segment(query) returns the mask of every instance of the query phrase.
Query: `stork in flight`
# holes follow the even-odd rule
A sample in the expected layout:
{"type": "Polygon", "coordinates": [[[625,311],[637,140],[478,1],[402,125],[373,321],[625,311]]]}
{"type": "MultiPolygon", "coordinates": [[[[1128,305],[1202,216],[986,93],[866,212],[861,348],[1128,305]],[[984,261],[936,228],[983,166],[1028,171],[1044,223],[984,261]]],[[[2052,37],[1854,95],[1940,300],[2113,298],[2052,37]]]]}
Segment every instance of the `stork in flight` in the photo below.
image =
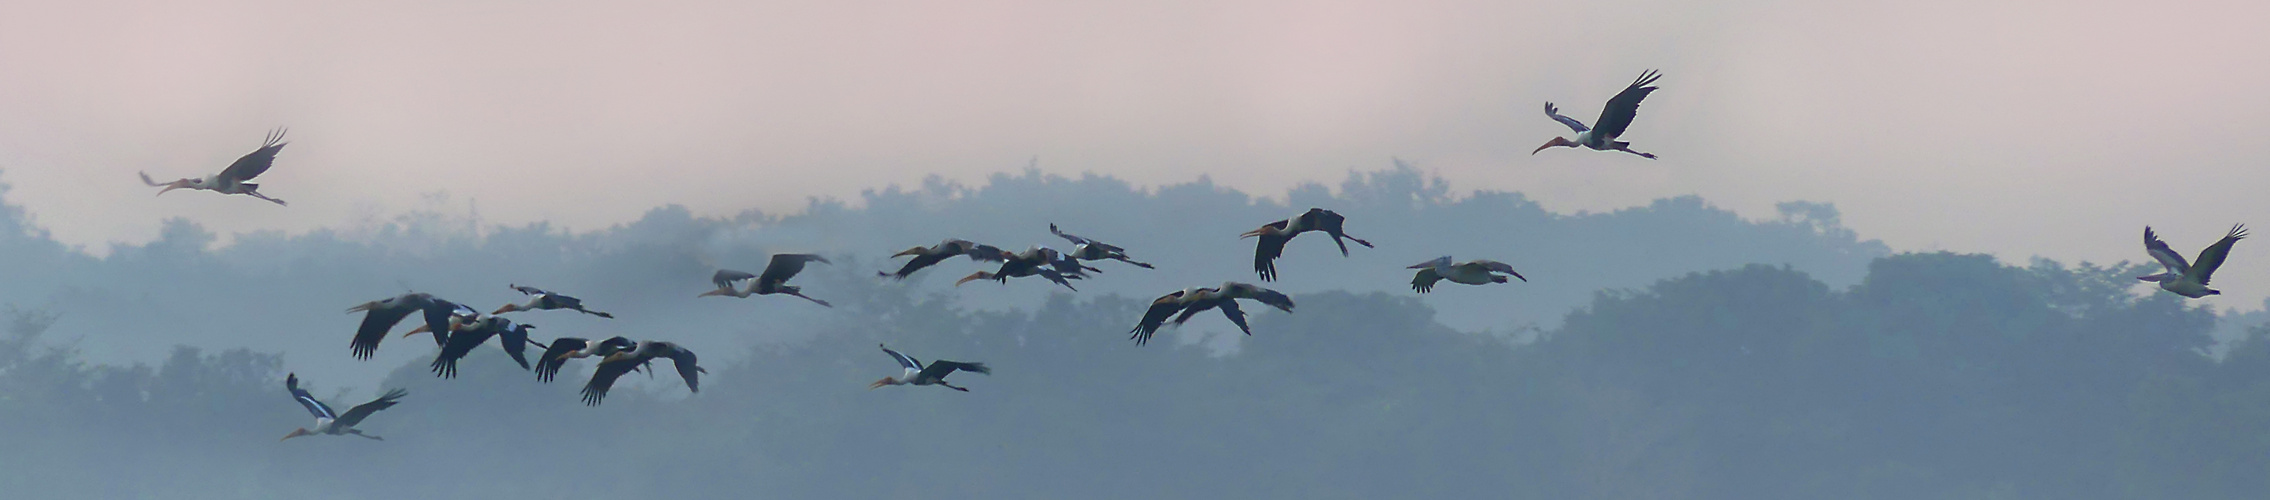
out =
{"type": "Polygon", "coordinates": [[[886,377],[869,385],[871,389],[892,385],[936,385],[967,393],[967,388],[956,386],[946,382],[944,378],[957,370],[990,375],[990,369],[982,363],[975,363],[940,360],[934,360],[926,366],[917,359],[888,348],[882,344],[877,345],[903,367],[903,374],[898,377],[886,377]]]}
{"type": "Polygon", "coordinates": [[[623,375],[649,363],[656,358],[670,358],[690,391],[699,393],[699,375],[707,371],[698,365],[698,358],[693,352],[670,342],[656,341],[641,341],[629,349],[606,355],[594,370],[592,378],[581,391],[581,396],[586,405],[595,406],[601,403],[615,382],[623,375]]]}
{"type": "Polygon", "coordinates": [[[2188,298],[2199,298],[2223,293],[2207,287],[2212,275],[2225,260],[2229,251],[2237,241],[2247,236],[2244,225],[2235,225],[2225,236],[2199,253],[2195,262],[2186,262],[2183,257],[2158,237],[2150,227],[2145,228],[2144,241],[2148,253],[2165,268],[2165,272],[2136,278],[2142,281],[2157,282],[2162,289],[2188,298]]]}
{"type": "Polygon", "coordinates": [[[1254,300],[1289,313],[1296,306],[1288,296],[1276,291],[1245,283],[1226,282],[1219,286],[1206,288],[1190,288],[1170,293],[1155,299],[1129,337],[1137,341],[1138,345],[1146,344],[1154,333],[1172,318],[1172,323],[1178,326],[1186,322],[1195,315],[1210,309],[1218,309],[1247,335],[1252,335],[1245,314],[1235,300],[1240,299],[1254,300]]]}
{"type": "Polygon", "coordinates": [[[280,128],[271,132],[261,147],[241,157],[218,174],[200,178],[185,178],[167,183],[156,182],[145,172],[139,174],[143,182],[150,186],[164,188],[159,191],[158,196],[175,189],[188,189],[209,190],[224,194],[244,194],[282,206],[287,204],[283,200],[269,197],[257,192],[259,185],[248,182],[271,168],[276,155],[286,144],[283,140],[285,130],[280,128]]]}
{"type": "Polygon", "coordinates": [[[445,344],[454,312],[472,312],[456,304],[425,293],[412,292],[388,299],[368,302],[351,307],[346,312],[367,312],[351,342],[351,352],[355,358],[368,360],[389,330],[413,312],[422,312],[425,324],[420,331],[434,331],[437,345],[445,344]]]}
{"type": "Polygon", "coordinates": [[[832,307],[828,302],[801,294],[800,287],[787,285],[786,282],[802,271],[809,262],[830,263],[826,258],[815,254],[775,254],[761,276],[737,270],[722,269],[713,274],[713,283],[718,287],[697,297],[718,296],[744,298],[754,295],[785,294],[805,299],[823,306],[832,307]],[[737,290],[732,286],[735,282],[754,279],[745,290],[737,290]]]}
{"type": "Polygon", "coordinates": [[[1270,223],[1259,228],[1240,234],[1241,238],[1258,237],[1254,265],[1254,269],[1263,281],[1274,281],[1277,275],[1274,260],[1282,255],[1285,244],[1300,234],[1309,231],[1321,231],[1332,237],[1345,257],[1350,253],[1344,240],[1354,241],[1368,248],[1374,248],[1368,241],[1345,234],[1343,229],[1345,217],[1332,211],[1320,208],[1312,208],[1305,212],[1291,218],[1270,223]]]}
{"type": "Polygon", "coordinates": [[[1428,293],[1438,281],[1447,280],[1456,283],[1472,285],[1480,285],[1509,282],[1507,275],[1526,283],[1527,279],[1514,270],[1510,265],[1490,260],[1472,260],[1453,264],[1451,256],[1443,256],[1436,259],[1406,267],[1410,269],[1419,269],[1411,283],[1413,290],[1419,293],[1428,293]]]}
{"type": "Polygon", "coordinates": [[[552,310],[572,310],[609,319],[615,317],[608,313],[586,309],[581,303],[580,299],[546,291],[538,288],[514,284],[509,287],[533,298],[526,304],[507,304],[490,314],[501,314],[517,311],[552,310]]]}
{"type": "Polygon", "coordinates": [[[1652,154],[1629,149],[1629,143],[1616,140],[1625,132],[1635,116],[1641,101],[1658,87],[1648,86],[1661,76],[1658,72],[1651,70],[1645,72],[1630,85],[1607,102],[1598,119],[1589,127],[1574,119],[1558,113],[1554,103],[1546,102],[1544,109],[1549,117],[1569,127],[1577,133],[1574,139],[1556,137],[1533,151],[1533,155],[1545,149],[1556,147],[1583,147],[1599,151],[1622,151],[1650,159],[1657,158],[1652,154]]]}
{"type": "Polygon", "coordinates": [[[880,276],[903,280],[918,270],[940,263],[952,257],[965,255],[975,262],[1001,262],[1011,257],[1011,253],[994,246],[982,244],[960,239],[948,238],[938,244],[927,247],[913,247],[896,253],[891,257],[909,256],[913,257],[895,273],[877,272],[880,276]]]}
{"type": "Polygon", "coordinates": [[[1073,243],[1073,251],[1067,254],[1070,259],[1095,261],[1102,260],[1116,260],[1147,269],[1154,269],[1153,265],[1133,260],[1126,254],[1123,248],[1063,232],[1054,224],[1050,222],[1049,227],[1050,232],[1073,243]]]}
{"type": "Polygon", "coordinates": [[[397,404],[399,399],[406,395],[406,391],[398,388],[390,390],[377,399],[354,407],[343,414],[333,411],[331,407],[313,397],[309,392],[299,387],[295,374],[288,374],[286,384],[288,392],[317,419],[314,428],[299,428],[288,434],[280,441],[302,436],[317,435],[353,435],[376,440],[383,440],[380,436],[366,434],[354,427],[371,414],[397,404]]]}

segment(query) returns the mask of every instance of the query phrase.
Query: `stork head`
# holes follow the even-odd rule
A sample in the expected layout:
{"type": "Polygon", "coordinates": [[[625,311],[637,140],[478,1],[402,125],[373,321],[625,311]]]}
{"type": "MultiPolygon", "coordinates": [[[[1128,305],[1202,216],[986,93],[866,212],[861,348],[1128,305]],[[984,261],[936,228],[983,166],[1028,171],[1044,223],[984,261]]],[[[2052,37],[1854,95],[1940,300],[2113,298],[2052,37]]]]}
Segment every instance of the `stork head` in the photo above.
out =
{"type": "Polygon", "coordinates": [[[872,389],[878,388],[889,385],[896,385],[900,383],[896,378],[890,377],[886,377],[882,379],[870,384],[869,388],[872,389]]]}
{"type": "Polygon", "coordinates": [[[293,431],[282,438],[279,442],[297,437],[312,435],[315,434],[304,428],[298,428],[293,431]]]}
{"type": "Polygon", "coordinates": [[[1576,142],[1563,137],[1556,137],[1552,139],[1532,152],[1533,155],[1545,149],[1556,147],[1573,147],[1581,145],[1576,142]]]}

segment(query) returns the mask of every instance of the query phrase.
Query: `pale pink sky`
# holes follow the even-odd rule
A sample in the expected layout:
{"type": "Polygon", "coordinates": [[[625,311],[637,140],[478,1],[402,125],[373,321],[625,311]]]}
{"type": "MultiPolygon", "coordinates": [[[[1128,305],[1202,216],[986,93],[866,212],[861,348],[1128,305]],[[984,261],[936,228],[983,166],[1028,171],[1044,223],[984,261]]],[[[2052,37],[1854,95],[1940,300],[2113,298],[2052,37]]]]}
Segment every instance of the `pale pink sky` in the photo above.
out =
{"type": "MultiPolygon", "coordinates": [[[[2270,98],[2257,89],[2270,82],[2270,6],[2259,2],[1964,1],[1824,2],[1187,1],[1069,2],[964,0],[800,2],[407,1],[371,4],[289,1],[100,1],[0,3],[0,181],[61,240],[91,246],[153,238],[163,217],[186,216],[222,232],[336,226],[417,207],[426,192],[475,199],[489,220],[601,228],[673,201],[712,215],[748,208],[795,209],[809,196],[852,197],[860,190],[938,173],[969,182],[1038,158],[1044,171],[1104,173],[1151,186],[1209,175],[1223,184],[1271,195],[1299,181],[1337,182],[1348,169],[1383,169],[1396,156],[1449,178],[1456,189],[1518,189],[1557,211],[1606,210],[1690,192],[1753,217],[1770,217],[1775,201],[1834,201],[1854,228],[1897,249],[1993,252],[2007,259],[2143,260],[2137,233],[2149,222],[2190,252],[2236,221],[2270,225],[2270,98]],[[1663,160],[1561,149],[1530,157],[1529,150],[1565,130],[1538,112],[1546,99],[1589,121],[1607,97],[1648,67],[1666,74],[1626,138],[1663,160]],[[262,183],[291,208],[200,192],[153,198],[133,173],[173,178],[216,172],[278,125],[292,127],[291,144],[262,183]]],[[[2270,292],[2270,242],[2241,246],[2225,272],[2261,277],[2218,304],[2250,308],[2270,292]]]]}

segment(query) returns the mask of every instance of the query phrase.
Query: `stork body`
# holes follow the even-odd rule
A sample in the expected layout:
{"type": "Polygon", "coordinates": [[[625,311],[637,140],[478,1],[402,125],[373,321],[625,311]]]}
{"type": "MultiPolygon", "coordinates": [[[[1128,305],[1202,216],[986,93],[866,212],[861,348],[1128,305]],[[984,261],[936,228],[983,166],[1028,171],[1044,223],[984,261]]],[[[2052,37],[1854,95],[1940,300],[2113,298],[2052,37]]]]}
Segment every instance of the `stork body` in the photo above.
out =
{"type": "Polygon", "coordinates": [[[990,369],[983,364],[942,360],[935,360],[926,365],[915,358],[890,349],[882,344],[877,345],[881,349],[899,363],[903,370],[903,375],[896,377],[886,377],[869,385],[871,389],[893,385],[913,385],[917,386],[936,385],[968,393],[968,388],[952,385],[943,379],[955,371],[967,371],[990,375],[990,369]]]}
{"type": "Polygon", "coordinates": [[[260,148],[241,157],[219,173],[199,178],[185,178],[166,183],[157,182],[145,173],[139,174],[143,182],[152,187],[163,187],[158,195],[177,189],[207,190],[225,194],[242,194],[281,205],[286,205],[285,201],[263,195],[257,191],[260,185],[247,182],[268,170],[272,165],[276,155],[287,144],[283,142],[284,130],[278,129],[271,132],[260,148]]]}
{"type": "Polygon", "coordinates": [[[553,380],[567,360],[597,356],[603,358],[607,356],[634,348],[636,343],[625,337],[618,336],[595,342],[582,338],[566,337],[558,338],[546,345],[546,350],[537,361],[535,369],[539,380],[547,383],[553,380]]]}
{"type": "Polygon", "coordinates": [[[281,439],[286,440],[296,437],[314,435],[353,435],[375,440],[384,440],[379,436],[366,434],[355,427],[371,414],[395,405],[407,392],[401,389],[394,389],[371,401],[354,407],[343,413],[337,413],[332,408],[318,400],[298,385],[296,374],[288,374],[286,382],[287,389],[294,399],[315,417],[316,421],[312,428],[299,428],[281,439]]]}
{"type": "Polygon", "coordinates": [[[1628,142],[1618,140],[1626,131],[1634,118],[1641,101],[1657,88],[1650,85],[1660,77],[1660,73],[1651,70],[1644,73],[1630,85],[1607,102],[1599,118],[1589,127],[1575,119],[1559,114],[1556,106],[1550,102],[1545,103],[1545,112],[1551,118],[1576,131],[1575,139],[1556,137],[1533,151],[1533,155],[1542,150],[1555,147],[1583,147],[1598,151],[1622,151],[1654,160],[1655,155],[1630,149],[1628,142]]]}
{"type": "Polygon", "coordinates": [[[1004,284],[1011,278],[1038,276],[1077,292],[1068,280],[1085,278],[1078,270],[1089,269],[1073,261],[1067,262],[1062,254],[1050,248],[1035,246],[1004,261],[999,269],[991,272],[979,271],[955,281],[956,286],[975,280],[990,279],[1004,284]],[[1070,269],[1074,272],[1066,273],[1063,269],[1070,269]]]}

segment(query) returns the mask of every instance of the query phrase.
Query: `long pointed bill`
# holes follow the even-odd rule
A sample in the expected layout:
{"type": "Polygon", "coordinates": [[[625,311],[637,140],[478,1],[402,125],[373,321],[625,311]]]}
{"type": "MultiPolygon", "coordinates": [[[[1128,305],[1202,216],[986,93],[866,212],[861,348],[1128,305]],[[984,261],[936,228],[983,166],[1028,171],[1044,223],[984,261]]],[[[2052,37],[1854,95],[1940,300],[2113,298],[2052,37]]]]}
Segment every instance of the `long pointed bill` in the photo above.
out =
{"type": "Polygon", "coordinates": [[[1568,139],[1564,137],[1555,137],[1532,152],[1533,155],[1546,149],[1565,146],[1570,147],[1579,146],[1577,142],[1568,139]]]}
{"type": "Polygon", "coordinates": [[[517,311],[519,307],[515,304],[508,304],[488,314],[494,315],[517,311]]]}
{"type": "Polygon", "coordinates": [[[703,297],[728,295],[732,293],[732,290],[728,289],[716,289],[718,290],[713,290],[697,295],[697,298],[703,297]]]}
{"type": "Polygon", "coordinates": [[[429,326],[421,325],[404,334],[403,337],[408,337],[420,333],[427,333],[431,331],[429,326]]]}
{"type": "Polygon", "coordinates": [[[281,442],[292,438],[309,435],[311,434],[306,429],[302,428],[300,429],[296,429],[279,440],[281,442]]]}
{"type": "Polygon", "coordinates": [[[874,389],[889,385],[896,381],[894,378],[887,377],[876,382],[870,384],[869,389],[874,389]]]}
{"type": "Polygon", "coordinates": [[[168,183],[165,188],[160,190],[156,195],[162,195],[169,191],[188,187],[188,180],[182,180],[168,183]]]}

